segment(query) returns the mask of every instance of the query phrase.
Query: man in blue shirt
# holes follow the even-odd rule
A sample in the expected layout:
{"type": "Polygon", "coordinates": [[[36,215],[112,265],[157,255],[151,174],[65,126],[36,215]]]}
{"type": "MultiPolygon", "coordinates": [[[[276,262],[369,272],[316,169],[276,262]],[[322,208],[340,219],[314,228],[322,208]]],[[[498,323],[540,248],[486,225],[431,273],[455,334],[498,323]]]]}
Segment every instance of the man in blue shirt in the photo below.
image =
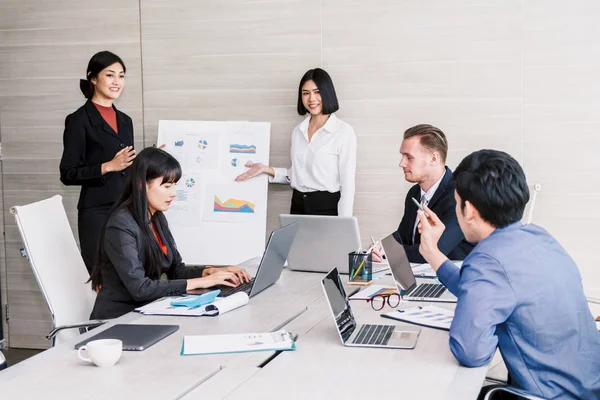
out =
{"type": "Polygon", "coordinates": [[[432,211],[426,207],[427,217],[419,210],[421,239],[420,252],[436,271],[440,280],[459,299],[450,331],[450,349],[457,359],[464,366],[475,367],[488,364],[499,346],[514,386],[545,399],[600,399],[600,336],[586,301],[577,266],[560,244],[545,230],[533,224],[523,225],[520,221],[529,198],[529,191],[523,170],[516,160],[506,153],[492,150],[482,150],[471,154],[462,161],[454,173],[456,211],[459,224],[468,241],[478,243],[459,269],[439,251],[437,243],[444,230],[444,225],[432,211]]]}

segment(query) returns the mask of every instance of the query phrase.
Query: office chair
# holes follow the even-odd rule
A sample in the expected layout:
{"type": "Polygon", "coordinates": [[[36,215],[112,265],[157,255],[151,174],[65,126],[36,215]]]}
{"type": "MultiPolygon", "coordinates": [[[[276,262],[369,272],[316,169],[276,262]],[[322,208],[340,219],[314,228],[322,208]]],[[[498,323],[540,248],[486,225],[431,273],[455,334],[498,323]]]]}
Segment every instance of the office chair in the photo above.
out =
{"type": "Polygon", "coordinates": [[[22,255],[27,257],[52,317],[53,330],[45,337],[52,342],[52,346],[69,341],[89,328],[101,325],[104,321],[88,320],[93,307],[96,295],[87,282],[89,276],[69,224],[62,202],[62,196],[56,195],[48,199],[22,206],[11,207],[10,212],[14,215],[23,243],[22,255]],[[76,330],[71,328],[81,328],[76,330]]]}
{"type": "Polygon", "coordinates": [[[2,352],[0,350],[0,371],[1,371],[7,367],[7,363],[5,358],[2,352]]]}
{"type": "Polygon", "coordinates": [[[524,224],[528,224],[532,222],[535,203],[539,192],[541,191],[541,184],[538,183],[533,186],[531,193],[532,193],[531,198],[529,202],[526,207],[522,221],[524,224]]]}

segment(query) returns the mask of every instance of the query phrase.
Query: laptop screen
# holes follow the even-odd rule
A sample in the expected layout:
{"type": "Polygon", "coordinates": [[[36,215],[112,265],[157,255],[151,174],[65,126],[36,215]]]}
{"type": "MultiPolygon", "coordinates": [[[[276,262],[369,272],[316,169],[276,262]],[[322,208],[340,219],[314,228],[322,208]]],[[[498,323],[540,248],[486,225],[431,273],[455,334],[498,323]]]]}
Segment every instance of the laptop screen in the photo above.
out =
{"type": "Polygon", "coordinates": [[[398,289],[407,290],[416,285],[416,280],[402,244],[397,242],[393,235],[390,235],[382,240],[382,245],[384,249],[392,274],[397,286],[399,286],[398,289]]]}
{"type": "Polygon", "coordinates": [[[323,287],[339,333],[343,344],[347,341],[354,331],[356,327],[356,322],[347,299],[346,298],[346,294],[341,281],[338,270],[334,267],[325,277],[322,281],[323,287]]]}
{"type": "Polygon", "coordinates": [[[253,296],[272,285],[278,280],[282,272],[284,265],[298,229],[298,223],[295,222],[276,230],[271,233],[254,281],[250,295],[253,296]]]}

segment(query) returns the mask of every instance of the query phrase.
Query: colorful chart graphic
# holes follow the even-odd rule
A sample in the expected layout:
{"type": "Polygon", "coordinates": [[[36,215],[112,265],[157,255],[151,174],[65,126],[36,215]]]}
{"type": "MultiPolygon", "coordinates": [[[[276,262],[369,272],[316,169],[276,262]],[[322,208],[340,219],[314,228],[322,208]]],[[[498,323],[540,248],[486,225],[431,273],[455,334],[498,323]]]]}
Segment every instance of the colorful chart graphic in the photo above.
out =
{"type": "Polygon", "coordinates": [[[234,167],[237,167],[238,165],[238,160],[237,158],[233,158],[231,161],[231,165],[234,167]]]}
{"type": "Polygon", "coordinates": [[[221,201],[218,196],[214,195],[214,212],[242,213],[255,213],[255,206],[252,202],[245,200],[240,200],[231,198],[224,202],[221,201]]]}
{"type": "Polygon", "coordinates": [[[208,145],[208,142],[205,140],[200,140],[198,143],[198,148],[202,150],[206,149],[208,145]]]}
{"type": "Polygon", "coordinates": [[[431,319],[435,321],[447,322],[451,322],[453,318],[453,316],[444,315],[444,314],[437,312],[432,312],[428,310],[420,310],[422,311],[417,311],[409,314],[410,316],[422,318],[431,319]]]}
{"type": "Polygon", "coordinates": [[[191,188],[195,186],[196,182],[193,178],[190,178],[186,179],[185,183],[188,188],[191,188]]]}
{"type": "Polygon", "coordinates": [[[175,147],[183,147],[184,143],[184,141],[182,140],[177,140],[179,141],[175,141],[175,144],[174,142],[175,147]]]}
{"type": "Polygon", "coordinates": [[[254,154],[256,154],[256,145],[233,144],[230,144],[230,153],[254,154]]]}

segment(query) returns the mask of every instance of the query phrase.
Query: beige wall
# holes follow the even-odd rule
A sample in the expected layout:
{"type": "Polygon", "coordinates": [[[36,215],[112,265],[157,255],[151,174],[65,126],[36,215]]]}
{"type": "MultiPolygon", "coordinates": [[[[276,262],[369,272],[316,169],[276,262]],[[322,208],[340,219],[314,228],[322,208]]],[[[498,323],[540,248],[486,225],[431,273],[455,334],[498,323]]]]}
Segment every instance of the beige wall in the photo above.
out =
{"type": "Polygon", "coordinates": [[[26,259],[19,255],[21,240],[13,216],[9,214],[9,207],[37,201],[60,193],[76,236],[77,213],[76,207],[79,191],[77,187],[66,188],[59,181],[58,166],[62,152],[62,138],[65,117],[83,104],[85,100],[79,91],[79,79],[84,78],[88,60],[97,51],[111,49],[126,61],[128,78],[126,90],[118,105],[133,118],[136,129],[136,143],[141,146],[143,141],[141,70],[139,13],[138,0],[106,0],[102,2],[87,0],[58,0],[50,2],[26,0],[0,0],[0,122],[3,156],[2,167],[6,263],[1,258],[3,273],[0,278],[7,287],[2,291],[10,306],[8,330],[10,347],[45,348],[48,344],[44,337],[51,327],[48,310],[26,259]]]}
{"type": "MultiPolygon", "coordinates": [[[[595,154],[600,124],[599,67],[600,8],[596,1],[522,0],[381,1],[335,0],[180,0],[104,1],[99,11],[97,2],[65,0],[56,2],[0,0],[0,112],[4,160],[4,204],[8,207],[62,192],[73,223],[77,192],[59,185],[57,172],[64,116],[83,102],[76,86],[92,53],[105,48],[120,54],[128,65],[128,86],[118,106],[134,118],[137,139],[155,143],[158,119],[252,120],[272,122],[271,162],[277,166],[289,165],[290,131],[301,119],[295,112],[297,82],[307,69],[320,65],[332,74],[341,104],[339,116],[353,125],[359,139],[356,210],[365,244],[369,235],[380,237],[395,229],[401,217],[404,196],[409,187],[397,165],[401,134],[409,125],[432,122],[447,133],[451,146],[448,163],[453,169],[466,154],[481,148],[505,149],[524,165],[530,182],[543,184],[533,220],[551,231],[578,262],[587,288],[600,288],[600,273],[595,266],[592,250],[600,238],[596,228],[600,223],[599,159],[595,154]]],[[[17,256],[18,238],[12,217],[5,215],[9,302],[15,302],[32,321],[43,320],[40,300],[26,264],[17,256]]],[[[284,186],[270,185],[268,229],[278,228],[277,215],[289,209],[290,190],[284,186]]],[[[46,326],[38,328],[28,341],[37,344],[46,326]]]]}

